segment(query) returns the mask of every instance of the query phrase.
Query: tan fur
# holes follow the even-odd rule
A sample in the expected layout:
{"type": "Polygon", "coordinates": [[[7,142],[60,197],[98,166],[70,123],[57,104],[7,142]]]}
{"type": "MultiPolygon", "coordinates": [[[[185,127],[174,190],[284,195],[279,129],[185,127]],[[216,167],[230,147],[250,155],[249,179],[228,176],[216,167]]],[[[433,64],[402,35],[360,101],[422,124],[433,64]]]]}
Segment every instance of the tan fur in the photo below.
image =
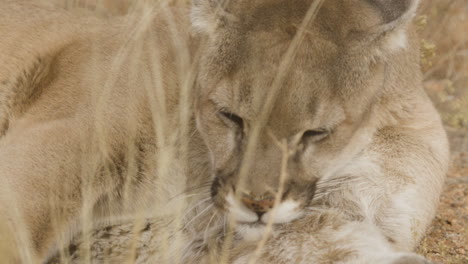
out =
{"type": "MultiPolygon", "coordinates": [[[[69,12],[28,2],[0,0],[0,35],[0,73],[0,215],[12,230],[19,230],[16,240],[31,249],[31,258],[43,261],[63,248],[78,232],[85,235],[72,243],[83,246],[69,252],[75,262],[91,256],[96,262],[110,260],[120,262],[129,258],[138,263],[158,263],[166,259],[188,263],[220,261],[226,225],[225,220],[230,210],[229,195],[262,199],[279,196],[279,202],[295,201],[298,216],[274,225],[263,250],[255,251],[259,241],[248,233],[260,230],[239,222],[227,257],[234,263],[247,263],[254,256],[261,263],[423,263],[423,258],[410,253],[424,233],[434,215],[448,163],[446,136],[437,113],[422,89],[417,38],[410,23],[418,1],[348,0],[324,1],[314,13],[307,11],[318,1],[296,0],[194,1],[192,9],[155,4],[125,17],[98,17],[84,10],[69,12]],[[86,237],[90,229],[96,229],[90,242],[86,237]]],[[[20,254],[25,262],[28,254],[20,254]]]]}

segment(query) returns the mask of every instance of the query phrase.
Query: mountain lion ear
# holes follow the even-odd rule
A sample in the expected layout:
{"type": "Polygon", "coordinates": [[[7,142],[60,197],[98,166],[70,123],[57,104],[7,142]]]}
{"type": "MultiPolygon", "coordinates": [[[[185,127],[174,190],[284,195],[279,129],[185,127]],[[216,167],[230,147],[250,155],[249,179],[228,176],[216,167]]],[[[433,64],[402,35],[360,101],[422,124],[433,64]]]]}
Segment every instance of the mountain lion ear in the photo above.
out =
{"type": "Polygon", "coordinates": [[[407,33],[408,25],[416,13],[419,2],[419,0],[341,0],[345,7],[342,14],[348,23],[341,24],[341,26],[349,30],[348,41],[358,41],[368,46],[372,43],[376,44],[381,51],[388,51],[390,52],[406,48],[408,44],[408,37],[407,33]]]}
{"type": "Polygon", "coordinates": [[[211,34],[223,23],[224,23],[233,17],[226,12],[224,7],[226,0],[193,0],[191,14],[191,20],[193,28],[198,32],[207,34],[211,34]]]}
{"type": "Polygon", "coordinates": [[[407,23],[413,18],[416,12],[419,2],[419,0],[363,0],[366,2],[378,12],[381,18],[382,23],[377,26],[376,30],[382,33],[394,30],[407,23]]]}

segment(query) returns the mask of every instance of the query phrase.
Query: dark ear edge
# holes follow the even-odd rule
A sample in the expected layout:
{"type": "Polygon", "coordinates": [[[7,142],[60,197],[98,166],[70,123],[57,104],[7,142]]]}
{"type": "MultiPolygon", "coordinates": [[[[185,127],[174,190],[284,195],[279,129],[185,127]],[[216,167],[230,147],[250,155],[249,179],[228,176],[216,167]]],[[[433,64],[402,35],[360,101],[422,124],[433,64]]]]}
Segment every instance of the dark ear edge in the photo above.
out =
{"type": "Polygon", "coordinates": [[[417,8],[420,0],[365,0],[367,3],[379,12],[382,18],[383,23],[376,28],[376,33],[380,32],[381,33],[387,32],[396,29],[402,25],[407,23],[413,18],[416,13],[417,8]]]}
{"type": "Polygon", "coordinates": [[[391,53],[408,48],[409,42],[408,33],[409,35],[407,24],[408,26],[416,13],[420,0],[357,0],[364,2],[369,7],[374,10],[375,14],[380,22],[372,25],[364,31],[362,31],[367,41],[363,42],[369,44],[369,41],[376,43],[380,54],[391,53]]]}

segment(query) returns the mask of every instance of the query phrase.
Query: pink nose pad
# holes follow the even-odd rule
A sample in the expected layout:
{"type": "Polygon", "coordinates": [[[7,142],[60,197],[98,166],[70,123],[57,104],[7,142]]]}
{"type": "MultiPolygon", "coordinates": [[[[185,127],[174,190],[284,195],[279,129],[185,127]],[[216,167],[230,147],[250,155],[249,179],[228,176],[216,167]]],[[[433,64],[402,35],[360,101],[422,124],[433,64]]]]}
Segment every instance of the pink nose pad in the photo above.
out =
{"type": "Polygon", "coordinates": [[[273,207],[274,203],[274,198],[263,199],[261,200],[257,200],[247,196],[245,196],[241,198],[241,200],[245,206],[259,215],[259,216],[270,210],[273,207]]]}

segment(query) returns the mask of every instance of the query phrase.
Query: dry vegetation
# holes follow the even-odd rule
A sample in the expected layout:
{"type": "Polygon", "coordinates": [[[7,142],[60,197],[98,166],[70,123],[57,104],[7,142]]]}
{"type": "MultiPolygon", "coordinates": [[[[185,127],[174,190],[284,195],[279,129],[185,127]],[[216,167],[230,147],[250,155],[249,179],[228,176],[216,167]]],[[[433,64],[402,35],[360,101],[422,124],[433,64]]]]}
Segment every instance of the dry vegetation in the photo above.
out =
{"type": "MultiPolygon", "coordinates": [[[[425,77],[425,87],[441,114],[449,135],[452,147],[453,164],[447,181],[446,190],[442,196],[440,209],[433,224],[417,251],[430,259],[442,263],[468,263],[468,232],[466,228],[468,221],[468,205],[467,201],[468,189],[468,66],[467,62],[468,50],[468,2],[464,0],[428,0],[423,2],[417,22],[420,26],[423,66],[425,77]]],[[[107,14],[124,14],[129,6],[129,0],[103,0],[97,7],[92,0],[56,0],[68,7],[79,5],[94,9],[107,14]]],[[[0,239],[0,244],[8,242],[3,235],[0,239]]],[[[0,251],[0,256],[7,256],[8,252],[0,251]]],[[[189,2],[184,0],[180,2],[189,2]]]]}
{"type": "Polygon", "coordinates": [[[468,84],[468,2],[461,0],[432,0],[423,2],[418,23],[422,24],[421,34],[424,60],[425,88],[440,111],[451,141],[452,155],[453,159],[438,213],[426,237],[422,242],[419,251],[430,259],[442,263],[468,263],[468,232],[467,228],[468,218],[468,84]]]}

